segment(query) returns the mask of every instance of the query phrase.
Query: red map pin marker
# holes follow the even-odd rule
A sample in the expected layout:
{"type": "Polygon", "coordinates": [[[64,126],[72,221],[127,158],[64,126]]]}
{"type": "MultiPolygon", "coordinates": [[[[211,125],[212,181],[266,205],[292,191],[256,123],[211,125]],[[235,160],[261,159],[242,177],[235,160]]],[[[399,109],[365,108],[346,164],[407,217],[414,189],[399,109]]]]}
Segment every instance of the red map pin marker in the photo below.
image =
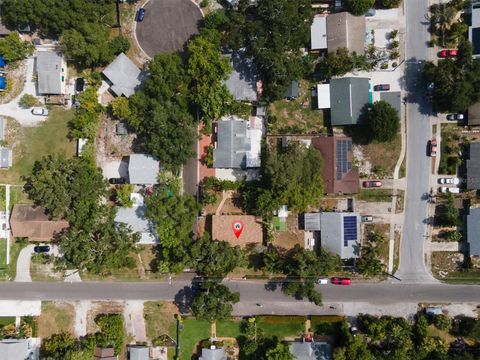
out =
{"type": "Polygon", "coordinates": [[[232,223],[232,229],[237,239],[238,239],[243,231],[244,227],[244,225],[242,221],[235,221],[233,222],[232,223]]]}

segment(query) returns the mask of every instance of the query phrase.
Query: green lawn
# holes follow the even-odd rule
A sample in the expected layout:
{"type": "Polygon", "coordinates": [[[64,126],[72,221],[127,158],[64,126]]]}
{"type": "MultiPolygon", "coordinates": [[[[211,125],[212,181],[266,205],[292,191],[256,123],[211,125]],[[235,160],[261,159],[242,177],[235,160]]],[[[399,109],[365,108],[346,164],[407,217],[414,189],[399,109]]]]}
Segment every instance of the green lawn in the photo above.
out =
{"type": "Polygon", "coordinates": [[[459,271],[453,272],[449,272],[447,276],[444,278],[438,278],[441,280],[447,283],[456,284],[480,284],[480,270],[473,271],[472,269],[472,271],[464,272],[459,271]]]}
{"type": "Polygon", "coordinates": [[[0,317],[0,327],[11,324],[15,324],[15,317],[0,317]]]}
{"type": "Polygon", "coordinates": [[[237,338],[241,336],[241,325],[242,321],[240,320],[226,320],[222,321],[217,321],[216,327],[217,331],[217,336],[220,337],[232,337],[237,338]]]}
{"type": "Polygon", "coordinates": [[[339,336],[341,324],[344,318],[340,316],[311,316],[311,330],[315,333],[319,335],[330,335],[335,337],[339,336]]]}
{"type": "Polygon", "coordinates": [[[68,123],[71,119],[73,115],[73,111],[59,108],[51,108],[49,116],[47,120],[37,127],[22,127],[10,117],[7,122],[7,145],[15,145],[13,153],[13,164],[12,168],[6,171],[2,171],[2,181],[14,184],[21,184],[23,176],[29,175],[35,162],[45,156],[51,154],[62,153],[69,157],[75,155],[75,143],[67,138],[68,132],[68,123]]]}
{"type": "Polygon", "coordinates": [[[357,200],[361,200],[369,202],[390,202],[392,198],[392,190],[388,189],[360,189],[360,191],[357,195],[357,200]]]}
{"type": "Polygon", "coordinates": [[[19,253],[22,248],[26,246],[26,242],[13,242],[13,239],[11,239],[10,246],[10,263],[7,267],[6,262],[6,240],[0,240],[0,280],[7,280],[9,279],[14,280],[16,273],[16,264],[19,253]]]}
{"type": "MultiPolygon", "coordinates": [[[[210,338],[211,334],[211,323],[204,321],[200,321],[192,318],[183,320],[183,330],[180,335],[181,360],[190,360],[195,349],[196,344],[202,340],[210,338]]],[[[175,331],[171,331],[171,333],[175,334],[175,331]]]]}
{"type": "Polygon", "coordinates": [[[305,330],[305,324],[306,318],[299,316],[264,316],[258,318],[257,323],[258,328],[262,329],[264,333],[265,337],[271,338],[276,337],[281,340],[288,336],[297,336],[302,334],[305,330]]]}

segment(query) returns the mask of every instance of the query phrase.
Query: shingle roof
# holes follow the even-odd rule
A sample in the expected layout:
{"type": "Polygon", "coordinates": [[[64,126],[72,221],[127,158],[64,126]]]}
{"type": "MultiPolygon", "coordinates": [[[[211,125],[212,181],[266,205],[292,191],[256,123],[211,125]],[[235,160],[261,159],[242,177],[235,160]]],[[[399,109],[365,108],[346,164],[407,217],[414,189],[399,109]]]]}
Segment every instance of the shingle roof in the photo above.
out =
{"type": "Polygon", "coordinates": [[[2,359],[15,360],[25,360],[30,352],[28,348],[28,339],[5,339],[0,341],[0,352],[2,359]]]}
{"type": "Polygon", "coordinates": [[[150,155],[142,154],[131,154],[129,157],[128,171],[129,175],[129,181],[131,184],[152,185],[159,183],[157,179],[160,165],[158,161],[150,155]]]}
{"type": "Polygon", "coordinates": [[[222,348],[209,349],[207,348],[202,348],[202,352],[200,357],[199,360],[227,360],[226,353],[225,355],[225,350],[222,348]]]}
{"type": "Polygon", "coordinates": [[[145,346],[130,346],[128,347],[129,355],[129,360],[149,360],[149,348],[145,346]]]}
{"type": "Polygon", "coordinates": [[[311,35],[311,49],[316,50],[327,49],[327,21],[325,16],[315,16],[312,23],[310,31],[311,35]]]}
{"type": "Polygon", "coordinates": [[[230,92],[236,100],[243,101],[257,101],[258,98],[257,93],[257,69],[252,59],[246,57],[245,50],[243,49],[230,54],[226,55],[230,60],[233,70],[229,77],[225,82],[225,84],[230,92]]]}
{"type": "Polygon", "coordinates": [[[212,240],[226,241],[230,243],[230,245],[234,246],[238,245],[244,247],[250,243],[263,243],[263,230],[261,220],[251,215],[212,215],[212,240]],[[243,230],[238,238],[234,235],[233,226],[234,222],[241,222],[243,225],[243,230]]]}
{"type": "Polygon", "coordinates": [[[331,117],[331,123],[333,126],[357,124],[363,111],[365,106],[369,104],[369,78],[359,78],[348,77],[344,78],[331,79],[330,83],[331,117]]]}
{"type": "Polygon", "coordinates": [[[0,147],[0,168],[8,168],[12,166],[13,162],[13,153],[12,149],[11,149],[0,147]]]}
{"type": "Polygon", "coordinates": [[[142,75],[140,70],[124,53],[120,53],[114,61],[107,66],[103,71],[104,76],[112,83],[111,90],[115,95],[128,97],[134,94],[135,91],[141,83],[141,77],[142,75]]]}
{"type": "Polygon", "coordinates": [[[58,53],[50,51],[38,51],[36,58],[36,62],[38,81],[38,92],[41,94],[62,94],[62,57],[58,53]]]}
{"type": "Polygon", "coordinates": [[[466,188],[469,190],[475,190],[480,189],[480,141],[475,143],[470,143],[469,150],[469,158],[466,162],[467,172],[467,181],[466,188]]]}
{"type": "Polygon", "coordinates": [[[471,208],[467,217],[467,241],[469,245],[469,251],[471,256],[480,256],[480,208],[471,208]]]}
{"type": "Polygon", "coordinates": [[[312,144],[321,154],[323,159],[322,170],[321,168],[324,187],[324,192],[328,194],[339,193],[357,193],[359,190],[359,177],[358,170],[352,167],[353,156],[352,147],[352,142],[351,138],[342,136],[340,137],[318,137],[312,139],[312,144]]]}
{"type": "Polygon", "coordinates": [[[323,342],[303,342],[295,341],[290,346],[290,353],[298,360],[332,360],[332,355],[331,348],[330,344],[323,342]]]}
{"type": "Polygon", "coordinates": [[[30,240],[43,241],[47,241],[52,239],[54,235],[59,233],[64,229],[68,228],[69,224],[66,220],[50,220],[48,216],[45,213],[45,209],[41,207],[36,207],[29,205],[15,204],[10,219],[10,224],[13,236],[21,238],[29,238],[30,240]]]}
{"type": "Polygon", "coordinates": [[[328,14],[326,22],[327,34],[327,44],[329,52],[334,52],[340,48],[346,48],[351,52],[355,52],[358,54],[364,54],[365,50],[365,42],[366,24],[364,16],[354,16],[347,12],[341,12],[339,13],[328,14]]]}

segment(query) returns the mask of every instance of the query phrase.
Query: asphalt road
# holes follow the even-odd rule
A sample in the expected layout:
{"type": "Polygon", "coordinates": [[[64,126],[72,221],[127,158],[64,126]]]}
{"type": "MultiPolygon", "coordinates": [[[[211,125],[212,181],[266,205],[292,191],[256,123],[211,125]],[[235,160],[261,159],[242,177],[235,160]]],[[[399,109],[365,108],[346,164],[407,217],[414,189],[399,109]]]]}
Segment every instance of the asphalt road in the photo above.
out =
{"type": "Polygon", "coordinates": [[[428,10],[429,1],[425,0],[405,1],[406,21],[406,57],[405,86],[407,94],[407,173],[405,219],[400,249],[400,264],[395,276],[401,278],[403,283],[436,282],[425,266],[424,246],[427,229],[427,201],[422,197],[424,193],[429,192],[429,182],[431,171],[431,158],[427,156],[427,143],[431,136],[431,125],[429,119],[431,112],[430,106],[424,96],[425,88],[421,80],[421,72],[424,61],[428,59],[429,51],[427,44],[429,37],[427,29],[428,23],[425,17],[428,10]]]}
{"type": "Polygon", "coordinates": [[[151,0],[143,7],[146,9],[144,20],[136,24],[136,37],[142,49],[151,57],[158,53],[167,53],[179,51],[183,51],[186,42],[194,35],[198,33],[199,22],[203,19],[202,13],[196,4],[190,0],[151,0]]]}
{"type": "MultiPolygon", "coordinates": [[[[181,301],[191,294],[190,281],[174,281],[171,285],[167,283],[151,282],[123,283],[94,282],[70,283],[48,282],[16,283],[12,282],[0,284],[0,300],[145,300],[174,300],[181,301]]],[[[420,286],[413,284],[397,284],[378,283],[374,284],[353,284],[349,286],[322,285],[317,287],[323,296],[324,302],[367,302],[373,304],[399,304],[407,302],[441,302],[445,303],[466,302],[478,302],[480,298],[480,286],[472,285],[427,284],[420,286]]],[[[286,296],[278,289],[271,291],[265,289],[265,283],[238,280],[225,282],[231,290],[240,292],[242,303],[289,303],[293,305],[305,303],[286,296]]]]}

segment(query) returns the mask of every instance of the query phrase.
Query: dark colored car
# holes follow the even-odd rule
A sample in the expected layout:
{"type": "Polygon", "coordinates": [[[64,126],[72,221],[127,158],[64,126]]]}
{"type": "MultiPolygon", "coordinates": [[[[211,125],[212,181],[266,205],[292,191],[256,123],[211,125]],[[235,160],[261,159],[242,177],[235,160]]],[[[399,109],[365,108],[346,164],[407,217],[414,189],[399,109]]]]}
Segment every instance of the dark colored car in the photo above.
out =
{"type": "Polygon", "coordinates": [[[380,181],[364,181],[363,183],[363,187],[367,188],[380,187],[382,186],[382,182],[380,181]]]}
{"type": "Polygon", "coordinates": [[[333,283],[331,284],[340,285],[351,285],[351,279],[349,278],[333,277],[331,281],[333,283]]]}
{"type": "Polygon", "coordinates": [[[48,253],[50,250],[50,246],[46,245],[39,245],[34,247],[34,252],[37,253],[48,253]]]}
{"type": "Polygon", "coordinates": [[[75,88],[76,92],[82,92],[84,91],[85,83],[85,79],[83,78],[77,78],[75,82],[75,88]]]}
{"type": "Polygon", "coordinates": [[[144,8],[140,8],[137,12],[136,17],[136,21],[139,22],[143,21],[145,14],[146,10],[144,8]]]}
{"type": "Polygon", "coordinates": [[[448,114],[446,117],[447,120],[451,121],[464,120],[464,115],[459,113],[455,113],[457,114],[448,114]]]}
{"type": "Polygon", "coordinates": [[[374,87],[374,91],[386,91],[390,90],[390,85],[388,84],[378,84],[380,85],[375,85],[374,87]]]}
{"type": "Polygon", "coordinates": [[[122,177],[118,178],[111,178],[109,179],[109,183],[114,185],[121,184],[125,184],[126,182],[126,178],[122,177]]]}

